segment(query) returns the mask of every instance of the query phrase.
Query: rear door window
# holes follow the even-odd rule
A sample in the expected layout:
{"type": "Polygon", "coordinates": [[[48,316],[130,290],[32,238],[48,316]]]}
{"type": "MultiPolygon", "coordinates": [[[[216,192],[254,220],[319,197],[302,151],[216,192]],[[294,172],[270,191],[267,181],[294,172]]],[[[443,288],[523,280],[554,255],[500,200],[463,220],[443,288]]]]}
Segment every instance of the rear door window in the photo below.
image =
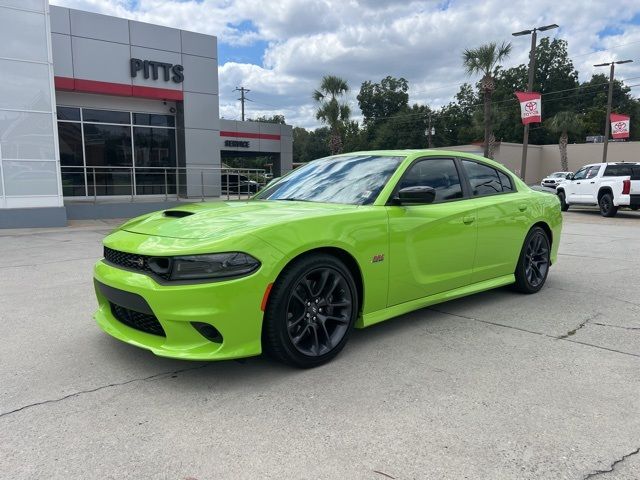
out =
{"type": "Polygon", "coordinates": [[[503,187],[497,170],[484,164],[468,160],[462,160],[463,167],[467,175],[471,186],[473,197],[492,195],[503,192],[503,187]]]}

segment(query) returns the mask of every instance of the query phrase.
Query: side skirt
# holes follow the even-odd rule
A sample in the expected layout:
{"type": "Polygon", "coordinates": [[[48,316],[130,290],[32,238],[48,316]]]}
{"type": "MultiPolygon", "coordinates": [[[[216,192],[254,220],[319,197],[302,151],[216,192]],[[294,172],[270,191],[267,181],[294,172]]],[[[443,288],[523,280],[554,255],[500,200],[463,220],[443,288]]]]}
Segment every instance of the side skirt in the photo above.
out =
{"type": "Polygon", "coordinates": [[[418,309],[488,290],[511,284],[515,282],[515,278],[513,274],[503,276],[472,284],[462,287],[433,295],[414,300],[373,312],[364,315],[356,322],[356,328],[364,328],[389,319],[418,309]]]}

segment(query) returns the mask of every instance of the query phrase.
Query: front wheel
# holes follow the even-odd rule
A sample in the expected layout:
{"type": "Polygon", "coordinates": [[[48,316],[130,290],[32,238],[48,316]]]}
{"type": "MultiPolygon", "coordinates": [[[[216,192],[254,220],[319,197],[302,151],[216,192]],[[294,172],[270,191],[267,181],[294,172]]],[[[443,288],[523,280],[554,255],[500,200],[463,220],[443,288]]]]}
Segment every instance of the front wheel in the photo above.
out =
{"type": "Polygon", "coordinates": [[[561,191],[557,193],[557,194],[560,201],[561,211],[567,211],[569,208],[569,204],[566,203],[566,197],[564,191],[561,191]]]}
{"type": "Polygon", "coordinates": [[[339,353],[346,343],[358,313],[358,296],[353,276],[343,263],[335,257],[327,254],[313,254],[296,260],[284,270],[274,285],[266,309],[263,330],[263,345],[265,352],[280,361],[302,368],[316,367],[329,361],[339,353]]]}
{"type": "Polygon", "coordinates": [[[616,215],[618,208],[614,205],[613,201],[613,197],[611,193],[604,193],[600,198],[599,203],[600,211],[602,216],[607,217],[612,217],[616,215]]]}
{"type": "Polygon", "coordinates": [[[550,243],[546,232],[540,227],[535,226],[531,229],[525,239],[520,255],[515,272],[514,271],[516,281],[513,287],[516,291],[529,294],[538,292],[543,286],[547,277],[550,265],[550,243]]]}

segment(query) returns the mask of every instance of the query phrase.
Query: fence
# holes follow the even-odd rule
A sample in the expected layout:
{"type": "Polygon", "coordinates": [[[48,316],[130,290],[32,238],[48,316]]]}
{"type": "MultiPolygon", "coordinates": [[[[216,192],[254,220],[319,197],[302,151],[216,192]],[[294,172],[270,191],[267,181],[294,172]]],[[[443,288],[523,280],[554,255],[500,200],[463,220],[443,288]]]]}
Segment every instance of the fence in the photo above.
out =
{"type": "Polygon", "coordinates": [[[201,167],[151,167],[85,166],[81,167],[63,166],[61,170],[63,193],[66,199],[91,200],[95,203],[101,200],[126,197],[133,201],[158,197],[166,199],[199,198],[203,201],[207,198],[243,199],[248,198],[258,192],[268,181],[266,172],[262,169],[201,167]]]}

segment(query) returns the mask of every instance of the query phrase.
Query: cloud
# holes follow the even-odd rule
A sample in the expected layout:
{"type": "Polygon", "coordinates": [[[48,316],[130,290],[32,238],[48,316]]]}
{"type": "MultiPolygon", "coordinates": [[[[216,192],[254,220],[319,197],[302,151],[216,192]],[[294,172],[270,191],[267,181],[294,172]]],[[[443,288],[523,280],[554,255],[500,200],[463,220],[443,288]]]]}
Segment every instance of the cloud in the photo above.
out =
{"type": "Polygon", "coordinates": [[[618,78],[640,77],[640,58],[636,58],[640,45],[640,6],[636,0],[620,0],[613,9],[607,2],[560,2],[556,0],[522,1],[488,0],[414,1],[377,0],[280,0],[276,2],[258,2],[254,0],[205,0],[201,1],[143,0],[133,3],[128,0],[55,0],[57,4],[218,35],[220,44],[239,45],[260,45],[264,50],[261,65],[229,61],[219,67],[221,114],[229,118],[239,115],[239,106],[233,88],[242,85],[252,90],[248,97],[256,101],[247,105],[249,115],[284,113],[288,122],[305,127],[317,126],[311,94],[324,74],[335,74],[347,79],[353,90],[348,98],[354,112],[358,115],[356,97],[361,83],[366,80],[378,81],[387,75],[402,76],[410,81],[410,101],[438,106],[450,102],[462,82],[478,80],[466,76],[460,64],[463,48],[474,47],[488,41],[512,41],[512,54],[505,67],[527,62],[530,37],[512,37],[511,32],[555,22],[562,28],[541,34],[568,39],[570,54],[582,80],[603,69],[594,69],[593,64],[610,59],[634,58],[636,63],[620,66],[618,78]]]}

